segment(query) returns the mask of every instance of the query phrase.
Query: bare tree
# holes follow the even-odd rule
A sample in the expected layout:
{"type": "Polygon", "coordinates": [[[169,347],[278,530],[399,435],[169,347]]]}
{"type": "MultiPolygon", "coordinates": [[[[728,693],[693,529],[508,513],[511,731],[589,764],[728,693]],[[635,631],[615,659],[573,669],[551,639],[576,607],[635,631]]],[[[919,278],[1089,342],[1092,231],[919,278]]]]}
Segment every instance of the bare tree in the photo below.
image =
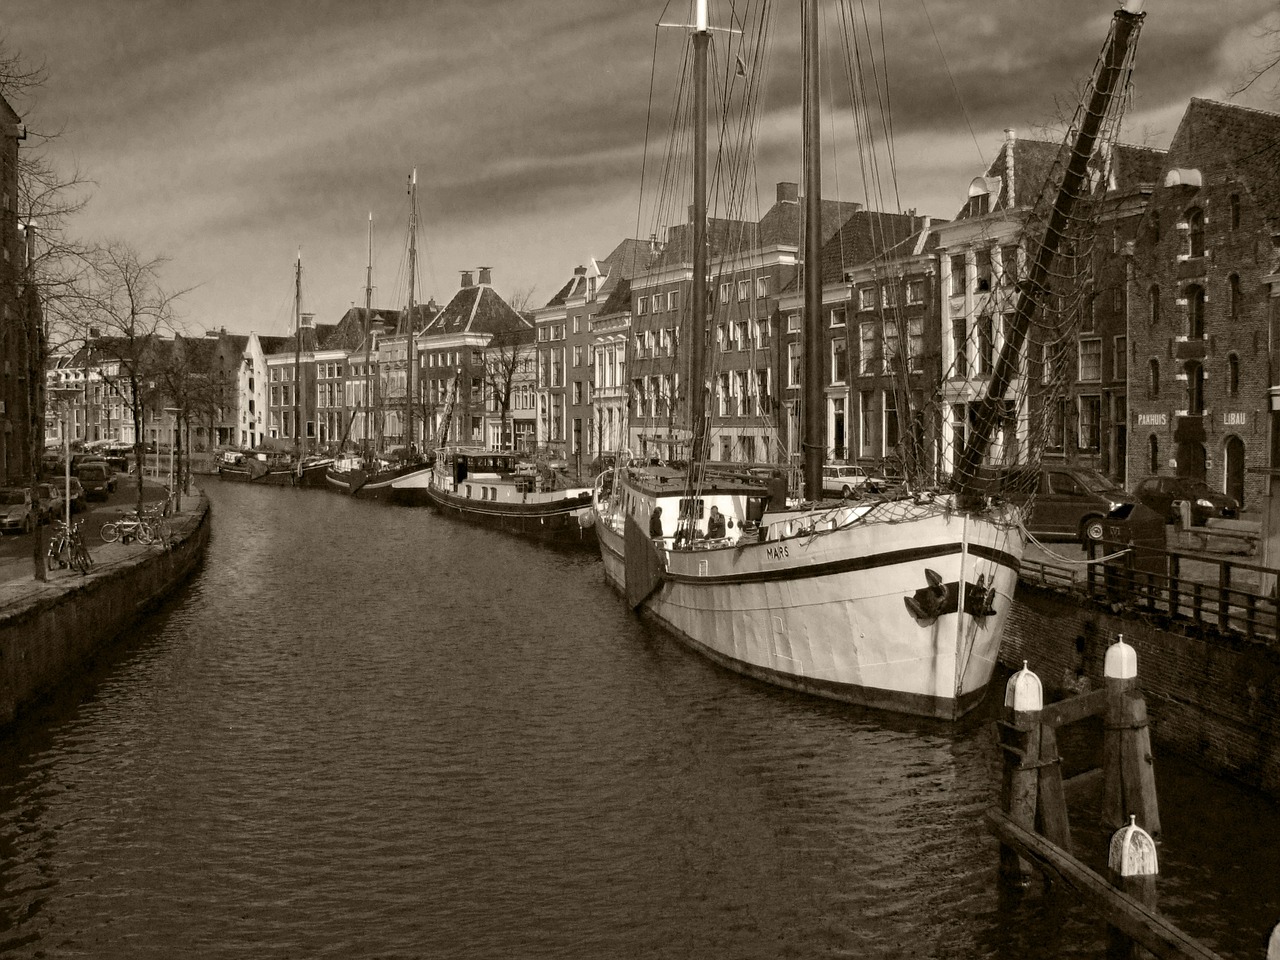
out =
{"type": "Polygon", "coordinates": [[[160,273],[166,261],[162,258],[146,259],[125,242],[112,241],[91,252],[92,290],[84,296],[88,322],[102,333],[98,348],[108,347],[115,355],[120,374],[114,382],[132,417],[138,500],[140,506],[143,495],[144,438],[145,412],[163,399],[163,392],[155,378],[165,352],[172,347],[171,335],[175,332],[175,302],[181,294],[168,292],[160,283],[160,273]]]}
{"type": "Polygon", "coordinates": [[[157,408],[161,403],[165,409],[173,411],[176,429],[174,438],[177,469],[173,492],[176,497],[190,488],[190,429],[193,422],[213,422],[225,400],[225,382],[216,376],[213,361],[215,342],[204,338],[188,338],[179,334],[169,343],[163,340],[152,349],[148,383],[154,383],[152,402],[157,408]]]}
{"type": "Polygon", "coordinates": [[[1227,96],[1235,97],[1250,89],[1266,75],[1271,73],[1274,81],[1273,92],[1280,93],[1280,64],[1280,23],[1262,25],[1255,35],[1262,41],[1266,52],[1257,59],[1250,62],[1241,72],[1231,88],[1227,92],[1227,96]]]}
{"type": "Polygon", "coordinates": [[[507,449],[507,425],[509,420],[511,403],[518,376],[527,371],[533,357],[534,330],[529,327],[496,334],[485,351],[483,375],[488,389],[500,411],[500,423],[499,448],[507,449]]]}

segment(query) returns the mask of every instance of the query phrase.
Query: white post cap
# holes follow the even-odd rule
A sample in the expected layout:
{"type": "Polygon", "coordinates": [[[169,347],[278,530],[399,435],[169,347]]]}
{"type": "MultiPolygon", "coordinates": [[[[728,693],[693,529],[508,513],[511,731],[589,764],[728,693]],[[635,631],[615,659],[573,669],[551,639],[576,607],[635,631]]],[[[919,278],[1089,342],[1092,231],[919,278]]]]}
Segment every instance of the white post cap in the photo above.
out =
{"type": "Polygon", "coordinates": [[[1123,634],[1119,634],[1115,643],[1110,646],[1106,653],[1104,663],[1104,677],[1108,679],[1134,679],[1137,675],[1137,662],[1136,653],[1133,648],[1124,641],[1123,634]]]}
{"type": "Polygon", "coordinates": [[[1136,824],[1136,818],[1131,815],[1129,824],[1116,832],[1110,842],[1108,862],[1109,868],[1121,877],[1146,876],[1157,875],[1159,871],[1157,854],[1154,841],[1148,833],[1136,824]]]}
{"type": "Polygon", "coordinates": [[[1012,675],[1007,683],[1004,705],[1020,712],[1042,710],[1044,701],[1042,684],[1038,676],[1029,669],[1025,660],[1023,668],[1012,675]]]}

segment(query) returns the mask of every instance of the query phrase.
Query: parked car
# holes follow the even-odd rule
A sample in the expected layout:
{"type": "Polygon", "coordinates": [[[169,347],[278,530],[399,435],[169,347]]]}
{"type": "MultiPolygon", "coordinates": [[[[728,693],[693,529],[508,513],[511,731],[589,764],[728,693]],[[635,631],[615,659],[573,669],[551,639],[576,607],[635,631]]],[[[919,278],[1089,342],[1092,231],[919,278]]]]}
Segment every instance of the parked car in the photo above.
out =
{"type": "Polygon", "coordinates": [[[38,500],[38,514],[42,522],[46,522],[63,514],[65,501],[63,485],[55,483],[42,483],[37,486],[38,500]]]}
{"type": "Polygon", "coordinates": [[[1211,518],[1235,518],[1239,511],[1239,505],[1235,499],[1223,493],[1215,491],[1205,482],[1187,477],[1161,476],[1151,476],[1136,484],[1133,492],[1140,502],[1166,517],[1168,522],[1177,522],[1180,518],[1179,504],[1183,501],[1190,501],[1192,525],[1202,526],[1211,518]]]}
{"type": "Polygon", "coordinates": [[[84,487],[86,496],[91,499],[106,499],[109,494],[115,491],[117,482],[114,468],[106,460],[82,461],[75,469],[75,475],[84,487]]]}
{"type": "Polygon", "coordinates": [[[1006,499],[1019,504],[1031,503],[1031,512],[1023,519],[1028,531],[1035,537],[1073,537],[1085,542],[1100,542],[1105,534],[1104,521],[1113,511],[1139,502],[1113,481],[1094,470],[1064,466],[1046,466],[1040,469],[1013,469],[999,479],[1000,491],[1006,499]]]}
{"type": "Polygon", "coordinates": [[[855,465],[824,465],[823,469],[822,486],[825,495],[848,498],[857,496],[864,492],[878,492],[885,482],[882,478],[870,475],[863,467],[855,465]]]}
{"type": "Polygon", "coordinates": [[[29,533],[35,528],[38,518],[38,507],[33,503],[30,489],[15,487],[0,488],[0,533],[29,533]]]}

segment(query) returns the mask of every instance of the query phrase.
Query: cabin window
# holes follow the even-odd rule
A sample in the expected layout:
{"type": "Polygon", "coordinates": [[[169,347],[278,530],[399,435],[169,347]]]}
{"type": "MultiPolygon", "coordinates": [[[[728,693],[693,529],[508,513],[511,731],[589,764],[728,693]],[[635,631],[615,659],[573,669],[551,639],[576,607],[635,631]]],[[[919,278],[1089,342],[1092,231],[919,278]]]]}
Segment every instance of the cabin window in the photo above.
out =
{"type": "Polygon", "coordinates": [[[681,498],[679,502],[679,515],[681,519],[702,519],[704,515],[705,501],[701,498],[681,498]]]}

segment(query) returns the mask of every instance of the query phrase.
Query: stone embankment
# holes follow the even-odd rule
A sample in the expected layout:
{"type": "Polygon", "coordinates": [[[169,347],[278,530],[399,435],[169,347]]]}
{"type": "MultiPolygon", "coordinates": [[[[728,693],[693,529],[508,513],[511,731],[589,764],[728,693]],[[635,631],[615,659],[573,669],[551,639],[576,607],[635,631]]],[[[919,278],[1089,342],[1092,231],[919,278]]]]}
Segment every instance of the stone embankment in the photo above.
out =
{"type": "Polygon", "coordinates": [[[27,709],[56,690],[65,679],[86,666],[93,658],[190,577],[204,558],[210,531],[210,508],[203,495],[195,494],[183,498],[183,510],[172,517],[172,537],[167,544],[102,544],[89,537],[94,566],[88,575],[60,569],[50,572],[48,582],[36,581],[27,569],[25,575],[0,581],[0,726],[9,725],[27,709]]]}
{"type": "MultiPolygon", "coordinates": [[[[1201,616],[1161,617],[1141,609],[1139,603],[1095,603],[1076,585],[1033,583],[1028,570],[1042,559],[1029,548],[1001,654],[1003,665],[1018,670],[1026,660],[1049,688],[1070,694],[1101,683],[1106,649],[1120,633],[1135,650],[1143,668],[1142,685],[1154,738],[1164,747],[1218,774],[1280,798],[1280,642],[1273,632],[1249,636],[1236,629],[1222,629],[1209,609],[1201,616]]],[[[1203,592],[1216,587],[1217,568],[1208,563],[1197,565],[1188,561],[1183,564],[1185,592],[1194,593],[1197,579],[1203,592]]],[[[1275,608],[1273,598],[1257,595],[1254,602],[1260,616],[1275,608]]],[[[1234,583],[1257,590],[1240,575],[1234,583]]]]}

